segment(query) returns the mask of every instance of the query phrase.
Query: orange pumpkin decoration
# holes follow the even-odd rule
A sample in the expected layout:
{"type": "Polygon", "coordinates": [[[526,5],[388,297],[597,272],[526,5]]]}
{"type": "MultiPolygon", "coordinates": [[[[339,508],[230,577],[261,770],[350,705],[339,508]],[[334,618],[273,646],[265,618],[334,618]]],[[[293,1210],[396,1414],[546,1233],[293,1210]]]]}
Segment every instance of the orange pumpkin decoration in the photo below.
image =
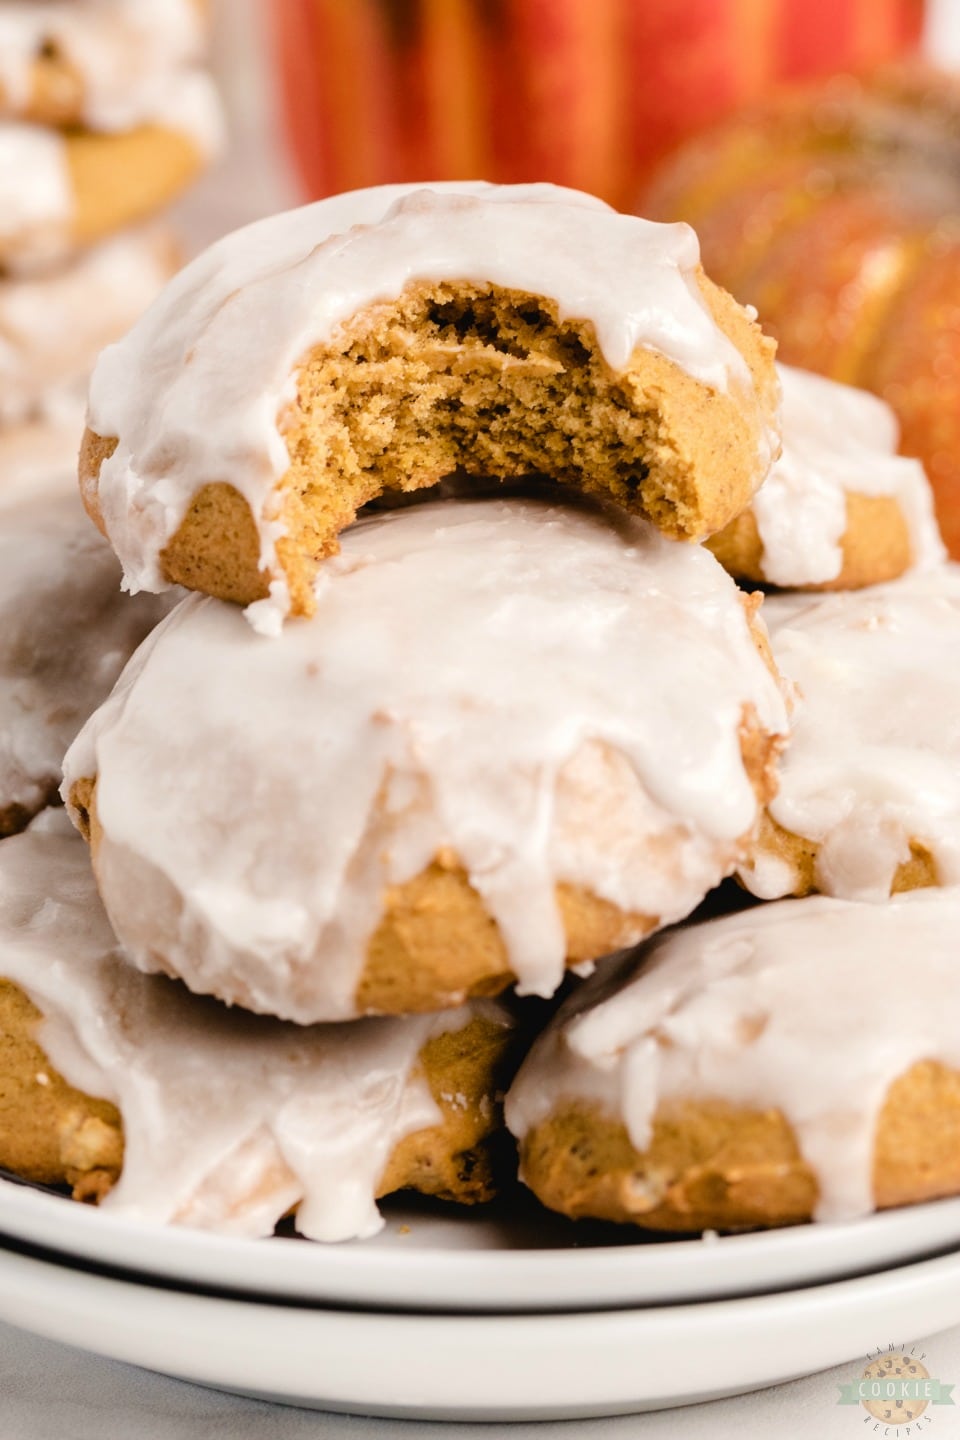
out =
{"type": "Polygon", "coordinates": [[[763,325],[778,338],[781,359],[875,391],[891,404],[901,423],[901,449],[923,459],[935,490],[940,523],[952,555],[960,557],[960,82],[918,66],[899,66],[857,81],[847,78],[773,100],[692,141],[663,167],[640,199],[640,212],[662,219],[685,219],[699,230],[706,269],[744,302],[756,305],[763,325]]]}
{"type": "Polygon", "coordinates": [[[264,0],[276,36],[289,138],[307,190],[312,197],[396,180],[485,178],[501,182],[547,180],[592,191],[625,209],[633,202],[641,174],[686,134],[768,91],[773,83],[822,75],[843,67],[862,69],[902,55],[919,37],[923,0],[591,0],[264,0]]]}

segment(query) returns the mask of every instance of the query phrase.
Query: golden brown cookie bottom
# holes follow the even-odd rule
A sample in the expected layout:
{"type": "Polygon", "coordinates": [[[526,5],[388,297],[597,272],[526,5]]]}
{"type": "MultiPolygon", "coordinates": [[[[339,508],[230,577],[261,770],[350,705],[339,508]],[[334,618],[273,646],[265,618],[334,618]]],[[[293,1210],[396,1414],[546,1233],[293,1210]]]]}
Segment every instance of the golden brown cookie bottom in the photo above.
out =
{"type": "MultiPolygon", "coordinates": [[[[69,1187],[77,1200],[100,1200],[114,1186],[122,1170],[124,1140],[121,1116],[113,1105],[72,1088],[50,1064],[35,1034],[43,1016],[18,986],[0,978],[0,1167],[31,1181],[69,1187]]],[[[394,1148],[378,1186],[378,1197],[407,1188],[465,1205],[492,1199],[502,1170],[504,1149],[496,1144],[501,1131],[499,1095],[509,1078],[513,1034],[508,1028],[477,1015],[460,1030],[433,1037],[421,1050],[418,1063],[443,1117],[441,1123],[408,1136],[394,1148]]]]}
{"type": "MultiPolygon", "coordinates": [[[[808,591],[852,590],[896,579],[909,569],[914,559],[907,520],[896,500],[889,496],[874,496],[851,493],[846,496],[847,525],[841,540],[842,568],[833,580],[788,587],[808,591]]],[[[763,569],[763,546],[753,508],[747,508],[725,528],[705,543],[728,572],[736,579],[761,584],[768,583],[763,569]]]]}
{"type": "MultiPolygon", "coordinates": [[[[298,373],[298,399],[279,420],[292,462],[275,495],[286,534],[277,547],[278,562],[290,591],[293,613],[311,614],[317,563],[338,549],[338,536],[363,506],[385,494],[427,489],[454,472],[505,479],[535,474],[610,499],[676,538],[693,539],[720,529],[747,504],[762,478],[761,433],[774,420],[776,389],[771,346],[731,297],[700,275],[704,303],[746,360],[757,396],[713,391],[652,350],[638,350],[627,373],[614,377],[601,357],[591,325],[558,319],[556,305],[542,297],[463,284],[413,284],[396,300],[371,307],[346,326],[339,351],[321,347],[307,356],[298,373]]],[[[167,580],[245,605],[265,597],[274,574],[261,570],[259,537],[246,501],[224,481],[201,484],[180,526],[160,556],[167,580]]],[[[87,431],[81,454],[82,484],[91,516],[103,528],[96,488],[101,465],[118,442],[87,431]]]]}
{"type": "MultiPolygon", "coordinates": [[[[767,811],[763,813],[755,840],[750,847],[750,853],[762,858],[766,855],[786,864],[792,873],[791,888],[785,893],[798,897],[820,892],[817,874],[818,844],[779,827],[767,811]]],[[[895,872],[890,894],[896,894],[916,889],[939,886],[940,882],[933,854],[921,839],[910,841],[910,859],[899,864],[895,872]]],[[[742,868],[741,881],[749,890],[749,857],[742,868]]]]}
{"type": "MultiPolygon", "coordinates": [[[[720,1101],[686,1101],[661,1106],[654,1120],[651,1144],[642,1155],[632,1146],[624,1124],[585,1104],[560,1104],[521,1144],[521,1174],[541,1203],[571,1218],[591,1217],[677,1233],[782,1226],[812,1219],[818,1196],[817,1179],[802,1157],[790,1125],[778,1110],[744,1110],[720,1101]]],[[[914,1066],[891,1085],[878,1121],[873,1168],[873,1199],[878,1209],[917,1203],[960,1193],[960,1073],[931,1061],[914,1066]]]]}
{"type": "MultiPolygon", "coordinates": [[[[411,881],[390,888],[385,892],[383,916],[369,942],[366,963],[355,994],[359,1014],[402,1014],[428,1012],[453,1007],[470,998],[497,995],[515,981],[505,944],[496,924],[455,855],[442,855],[411,881]]],[[[567,936],[567,961],[571,965],[632,945],[659,926],[657,918],[625,912],[579,887],[561,884],[556,893],[567,936]]],[[[69,804],[74,818],[91,847],[94,872],[103,833],[96,810],[95,780],[81,780],[72,787],[69,804]]],[[[151,950],[159,968],[164,969],[162,936],[151,950]]]]}

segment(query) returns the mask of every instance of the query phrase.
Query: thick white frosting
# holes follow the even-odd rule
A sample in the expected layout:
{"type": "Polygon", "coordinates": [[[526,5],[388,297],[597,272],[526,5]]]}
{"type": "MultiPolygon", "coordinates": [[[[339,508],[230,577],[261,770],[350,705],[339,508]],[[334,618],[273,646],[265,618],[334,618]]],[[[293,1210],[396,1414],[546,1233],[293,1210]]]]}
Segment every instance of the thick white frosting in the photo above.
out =
{"type": "MultiPolygon", "coordinates": [[[[66,259],[75,248],[70,234],[76,205],[68,160],[67,133],[52,128],[17,122],[0,123],[0,252],[2,267],[16,273],[35,273],[66,259]]],[[[153,106],[150,123],[187,135],[202,157],[213,157],[222,144],[222,115],[213,82],[203,72],[179,72],[153,106]]]]}
{"type": "MultiPolygon", "coordinates": [[[[960,882],[960,568],[952,563],[881,586],[822,597],[770,596],[763,609],[778,665],[799,690],[791,741],[782,763],[780,790],[768,809],[779,826],[819,845],[815,880],[823,892],[858,899],[885,899],[899,863],[908,859],[911,838],[931,849],[942,884],[960,882]]],[[[748,888],[765,899],[789,893],[796,880],[789,865],[761,851],[741,875],[748,888]]]]}
{"type": "Polygon", "coordinates": [[[672,1101],[720,1100],[748,1110],[778,1109],[789,1122],[820,1187],[816,1218],[837,1221],[873,1210],[872,1163],[878,1116],[891,1083],[918,1062],[932,1060],[960,1069],[960,987],[957,983],[960,890],[926,890],[875,907],[821,897],[758,907],[714,922],[673,931],[584,984],[541,1037],[522,1066],[506,1101],[507,1125],[520,1140],[562,1103],[583,1100],[624,1123],[637,1151],[647,1150],[657,1109],[672,1101]]]}
{"type": "MultiPolygon", "coordinates": [[[[0,810],[17,803],[32,811],[43,805],[58,783],[63,755],[83,722],[110,692],[125,662],[169,606],[169,600],[138,596],[133,603],[121,594],[119,567],[107,543],[94,531],[80,503],[72,470],[47,470],[43,464],[66,442],[57,429],[50,432],[23,432],[14,446],[15,432],[0,438],[0,810]]],[[[75,429],[69,452],[77,450],[75,429]]]]}
{"type": "Polygon", "coordinates": [[[115,1103],[124,1121],[124,1158],[121,1178],[101,1204],[112,1214],[252,1236],[270,1235],[280,1218],[295,1207],[299,1232],[313,1239],[330,1241],[369,1236],[383,1226],[373,1197],[394,1146],[407,1135],[441,1122],[441,1113],[415,1061],[430,1037],[459,1029],[479,1014],[507,1026],[507,1012],[494,1002],[477,1002],[454,1012],[307,1029],[231,1010],[163,978],[142,976],[124,962],[99,901],[84,843],[45,818],[28,832],[0,844],[0,974],[21,987],[45,1016],[36,1035],[53,1067],[82,1092],[115,1103]]]}
{"type": "Polygon", "coordinates": [[[20,0],[6,0],[0,8],[0,104],[9,113],[21,112],[30,101],[35,61],[47,43],[82,77],[83,104],[79,119],[97,130],[126,130],[151,119],[166,105],[172,77],[179,68],[193,64],[202,58],[206,28],[203,7],[194,0],[20,0]]]}
{"type": "Polygon", "coordinates": [[[785,730],[784,701],[753,642],[735,585],[706,550],[666,540],[646,525],[584,505],[500,499],[419,504],[365,521],[344,535],[342,553],[322,567],[314,619],[292,621],[272,643],[254,634],[235,608],[197,595],[182,603],[133,660],[114,694],[83,730],[66,759],[64,795],[80,777],[98,776],[99,880],[113,924],[135,964],[180,974],[191,987],[302,1022],[348,1017],[387,886],[411,880],[444,850],[456,853],[499,926],[522,991],[550,995],[562,978],[566,945],[554,893],[558,881],[580,885],[622,909],[667,921],[683,917],[731,868],[757,816],[757,802],[741,756],[739,730],[747,706],[768,732],[785,730]]]}
{"type": "Polygon", "coordinates": [[[40,277],[0,280],[0,423],[7,425],[39,413],[59,412],[66,397],[78,392],[102,347],[123,333],[143,311],[176,268],[176,250],[170,235],[151,230],[125,233],[84,253],[70,266],[40,277]]]}
{"type": "MultiPolygon", "coordinates": [[[[458,182],[419,190],[414,186],[387,186],[343,195],[256,223],[219,241],[182,271],[125,339],[102,355],[91,385],[89,422],[94,432],[120,442],[100,470],[98,500],[130,589],[163,589],[159,553],[176,532],[194,496],[205,484],[226,479],[246,498],[259,529],[262,567],[274,570],[279,480],[290,464],[280,425],[283,411],[295,396],[295,371],[306,355],[367,306],[396,297],[417,280],[483,282],[554,298],[562,317],[591,321],[602,353],[614,372],[623,372],[639,347],[659,351],[705,384],[724,390],[733,381],[747,392],[752,384],[744,360],[712,319],[694,278],[700,252],[695,233],[685,225],[660,225],[614,212],[593,197],[549,185],[495,186],[458,182]]],[[[757,468],[762,474],[780,440],[764,433],[757,468]]],[[[285,600],[279,585],[273,603],[282,612],[285,600]]]]}
{"type": "Polygon", "coordinates": [[[945,552],[934,517],[932,493],[921,462],[896,454],[899,436],[896,418],[889,406],[872,394],[781,364],[783,450],[751,503],[763,549],[763,578],[783,587],[817,585],[838,577],[844,561],[840,542],[847,528],[847,495],[889,496],[896,501],[908,525],[914,566],[925,567],[942,562],[945,552]]]}

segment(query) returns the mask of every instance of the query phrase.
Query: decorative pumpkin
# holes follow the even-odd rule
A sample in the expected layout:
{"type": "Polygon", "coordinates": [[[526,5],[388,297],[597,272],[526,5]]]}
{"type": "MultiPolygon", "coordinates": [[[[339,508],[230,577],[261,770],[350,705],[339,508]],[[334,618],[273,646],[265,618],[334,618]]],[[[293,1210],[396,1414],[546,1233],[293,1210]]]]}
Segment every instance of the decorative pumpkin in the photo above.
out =
{"type": "Polygon", "coordinates": [[[639,176],[684,135],[768,91],[774,82],[822,75],[843,67],[862,69],[902,55],[918,39],[923,0],[589,0],[265,0],[276,35],[290,139],[306,188],[314,196],[393,180],[484,178],[497,181],[547,180],[590,190],[627,209],[635,198],[639,176]]]}
{"type": "Polygon", "coordinates": [[[763,325],[778,338],[780,359],[874,391],[892,404],[901,424],[901,450],[923,459],[936,493],[939,520],[952,555],[960,557],[960,81],[918,66],[898,66],[859,81],[841,79],[768,102],[691,141],[664,165],[640,198],[640,211],[655,218],[687,220],[699,231],[706,269],[742,301],[756,305],[763,325]]]}

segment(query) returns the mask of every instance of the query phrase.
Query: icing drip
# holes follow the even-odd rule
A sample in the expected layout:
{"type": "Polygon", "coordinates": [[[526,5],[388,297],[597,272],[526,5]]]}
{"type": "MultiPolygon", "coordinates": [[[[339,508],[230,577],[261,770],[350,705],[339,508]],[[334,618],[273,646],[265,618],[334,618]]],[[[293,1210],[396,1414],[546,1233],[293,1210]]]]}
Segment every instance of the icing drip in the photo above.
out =
{"type": "Polygon", "coordinates": [[[317,1241],[369,1236],[383,1225],[373,1196],[393,1148],[405,1136],[440,1122],[441,1114],[415,1061],[429,1037],[459,1029],[478,1013],[507,1025],[506,1011],[490,1002],[476,1002],[453,1013],[356,1022],[348,1027],[300,1027],[235,1011],[190,994],[175,982],[138,975],[121,957],[98,899],[83,841],[48,824],[0,844],[0,973],[22,988],[45,1016],[36,1036],[54,1067],[73,1085],[92,1096],[113,1101],[124,1119],[123,1175],[101,1204],[108,1211],[146,1221],[172,1222],[244,1235],[269,1235],[283,1215],[296,1206],[298,1230],[317,1241]]]}
{"type": "Polygon", "coordinates": [[[101,347],[127,329],[151,301],[176,266],[172,240],[153,231],[121,236],[81,255],[72,266],[41,278],[0,281],[0,421],[6,424],[61,404],[64,392],[81,384],[101,347]]]}
{"type": "MultiPolygon", "coordinates": [[[[15,803],[33,811],[45,802],[59,779],[64,752],[86,718],[109,693],[127,659],[170,604],[145,596],[132,603],[119,594],[119,568],[109,546],[95,531],[81,508],[72,473],[32,473],[27,444],[20,475],[0,472],[0,812],[15,803]]],[[[0,448],[0,466],[4,463],[10,437],[0,448]]],[[[70,451],[77,449],[75,429],[70,451]]]]}
{"type": "Polygon", "coordinates": [[[0,237],[5,259],[38,267],[59,257],[63,249],[63,237],[70,224],[74,204],[63,137],[59,132],[37,126],[10,123],[0,125],[0,237]]]}
{"type": "Polygon", "coordinates": [[[165,108],[171,73],[202,58],[206,28],[201,5],[194,0],[70,0],[39,4],[34,0],[7,0],[0,9],[0,86],[7,111],[21,109],[30,102],[36,58],[47,45],[81,77],[83,88],[82,120],[96,130],[124,130],[153,119],[158,108],[165,108]]]}
{"type": "Polygon", "coordinates": [[[786,1117],[819,1184],[818,1220],[840,1220],[873,1211],[872,1162],[878,1116],[892,1081],[926,1059],[960,1069],[960,988],[957,984],[957,936],[960,931],[960,891],[920,890],[878,907],[821,897],[783,902],[673,932],[583,986],[535,1045],[507,1097],[508,1126],[520,1140],[564,1101],[583,1099],[624,1122],[636,1150],[646,1151],[657,1109],[671,1100],[721,1100],[746,1109],[777,1109],[786,1117]]]}
{"type": "Polygon", "coordinates": [[[561,980],[566,948],[554,888],[566,880],[625,910],[668,921],[685,916],[733,865],[758,808],[739,746],[745,709],[770,733],[786,729],[782,697],[753,642],[736,588],[708,551],[663,539],[652,528],[591,507],[503,499],[415,505],[366,521],[343,535],[342,553],[322,567],[314,620],[293,622],[269,645],[253,633],[237,609],[199,596],[185,600],[132,662],[116,692],[86,727],[66,758],[64,796],[78,778],[97,776],[98,876],[113,924],[136,965],[179,973],[194,988],[302,1022],[348,1017],[386,889],[414,878],[441,853],[455,853],[499,926],[522,991],[550,995],[561,980]]]}
{"type": "Polygon", "coordinates": [[[895,498],[908,524],[914,566],[928,567],[944,560],[945,552],[934,517],[932,495],[921,462],[895,454],[899,438],[895,415],[881,399],[864,392],[785,365],[778,365],[783,394],[783,450],[751,504],[763,548],[763,576],[771,583],[787,587],[822,583],[835,578],[841,572],[843,557],[840,543],[847,527],[846,501],[849,493],[895,498]]]}
{"type": "MultiPolygon", "coordinates": [[[[899,862],[909,859],[911,839],[931,850],[941,884],[960,884],[960,601],[960,566],[950,564],[869,590],[820,597],[770,596],[763,606],[777,663],[800,692],[790,744],[782,762],[780,789],[768,809],[779,826],[820,846],[816,867],[817,888],[852,899],[886,899],[899,862]]],[[[795,881],[790,867],[760,853],[742,875],[745,884],[764,899],[790,892],[795,881]]]]}
{"type": "MultiPolygon", "coordinates": [[[[561,317],[592,321],[601,351],[614,371],[623,372],[638,347],[656,350],[711,387],[752,385],[744,360],[714,322],[694,280],[700,253],[695,233],[684,225],[660,225],[616,213],[592,197],[546,185],[494,186],[460,183],[420,190],[413,186],[387,186],[337,197],[259,222],[219,241],[180,274],[123,342],[103,353],[92,381],[89,422],[94,432],[120,442],[99,473],[99,504],[130,589],[163,589],[159,553],[175,533],[198,489],[224,477],[246,498],[260,531],[262,568],[274,567],[277,527],[275,486],[290,465],[278,418],[292,398],[296,367],[315,346],[331,341],[345,321],[376,302],[390,300],[417,280],[486,283],[555,298],[561,317]]],[[[765,436],[764,443],[772,455],[779,437],[765,436]]]]}

